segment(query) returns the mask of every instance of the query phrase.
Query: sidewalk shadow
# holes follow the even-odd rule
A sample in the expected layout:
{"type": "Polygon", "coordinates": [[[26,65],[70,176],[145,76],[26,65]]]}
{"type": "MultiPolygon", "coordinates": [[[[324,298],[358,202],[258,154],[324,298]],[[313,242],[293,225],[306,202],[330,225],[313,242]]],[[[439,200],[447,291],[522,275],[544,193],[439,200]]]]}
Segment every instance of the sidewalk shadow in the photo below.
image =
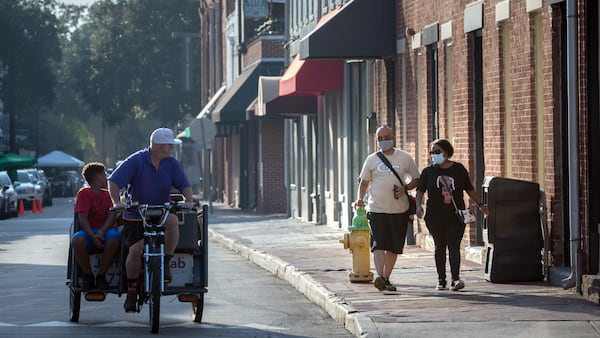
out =
{"type": "MultiPolygon", "coordinates": [[[[473,289],[458,291],[443,291],[431,290],[431,286],[415,285],[406,285],[397,284],[399,290],[398,295],[413,297],[418,301],[418,297],[422,297],[425,303],[427,299],[436,298],[443,302],[446,301],[450,303],[457,302],[456,307],[460,308],[472,306],[486,306],[493,305],[497,308],[502,306],[544,310],[551,308],[559,307],[561,313],[583,314],[595,316],[600,320],[600,307],[582,298],[577,294],[566,293],[560,294],[532,294],[534,291],[523,290],[523,292],[507,291],[500,290],[496,291],[477,289],[473,289]]],[[[520,286],[530,286],[534,287],[547,288],[544,292],[552,292],[551,287],[549,285],[538,282],[530,283],[504,284],[501,285],[511,285],[517,288],[520,286]]],[[[485,287],[491,287],[497,284],[493,284],[485,287]]]]}
{"type": "Polygon", "coordinates": [[[284,214],[260,214],[250,211],[230,208],[225,206],[220,205],[214,207],[212,212],[209,211],[209,224],[218,224],[239,223],[275,221],[290,220],[288,216],[284,214]]]}

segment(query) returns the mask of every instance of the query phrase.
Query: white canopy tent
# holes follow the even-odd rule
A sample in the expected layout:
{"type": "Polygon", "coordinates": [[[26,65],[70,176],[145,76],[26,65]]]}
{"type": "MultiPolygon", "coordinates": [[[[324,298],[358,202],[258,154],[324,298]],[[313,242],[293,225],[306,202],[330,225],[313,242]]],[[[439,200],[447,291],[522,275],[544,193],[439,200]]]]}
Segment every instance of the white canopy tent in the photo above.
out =
{"type": "Polygon", "coordinates": [[[37,159],[36,167],[64,167],[79,168],[84,166],[84,162],[70,155],[58,150],[55,150],[37,159]]]}

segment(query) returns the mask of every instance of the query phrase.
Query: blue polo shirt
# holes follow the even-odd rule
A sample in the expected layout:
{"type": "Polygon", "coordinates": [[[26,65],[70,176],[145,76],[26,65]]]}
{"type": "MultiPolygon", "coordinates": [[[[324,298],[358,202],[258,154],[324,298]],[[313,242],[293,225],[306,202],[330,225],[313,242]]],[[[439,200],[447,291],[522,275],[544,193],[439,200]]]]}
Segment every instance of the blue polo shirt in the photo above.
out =
{"type": "MultiPolygon", "coordinates": [[[[161,204],[170,201],[170,193],[173,186],[181,191],[190,186],[189,182],[182,168],[177,160],[172,156],[162,160],[159,164],[158,170],[152,165],[149,148],[147,148],[132,154],[119,165],[107,179],[117,184],[121,188],[128,186],[127,190],[128,202],[138,202],[141,204],[161,204]]],[[[130,212],[124,215],[129,218],[139,218],[139,214],[130,212]]]]}

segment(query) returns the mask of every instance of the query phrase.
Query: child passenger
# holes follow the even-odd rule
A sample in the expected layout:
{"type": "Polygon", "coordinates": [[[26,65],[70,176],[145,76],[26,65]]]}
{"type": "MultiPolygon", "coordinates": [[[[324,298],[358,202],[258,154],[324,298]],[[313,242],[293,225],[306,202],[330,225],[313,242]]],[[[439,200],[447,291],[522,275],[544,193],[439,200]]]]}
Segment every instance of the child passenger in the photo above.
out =
{"type": "Polygon", "coordinates": [[[89,186],[81,188],[76,194],[75,205],[75,214],[79,223],[79,230],[72,237],[72,243],[75,257],[81,269],[83,275],[81,287],[84,291],[96,288],[103,290],[108,289],[108,283],[105,276],[119,249],[120,237],[115,225],[115,212],[110,210],[113,204],[107,189],[107,177],[103,163],[92,162],[85,165],[83,169],[82,174],[89,186]],[[95,279],[91,270],[89,254],[93,248],[103,249],[101,264],[95,279]]]}

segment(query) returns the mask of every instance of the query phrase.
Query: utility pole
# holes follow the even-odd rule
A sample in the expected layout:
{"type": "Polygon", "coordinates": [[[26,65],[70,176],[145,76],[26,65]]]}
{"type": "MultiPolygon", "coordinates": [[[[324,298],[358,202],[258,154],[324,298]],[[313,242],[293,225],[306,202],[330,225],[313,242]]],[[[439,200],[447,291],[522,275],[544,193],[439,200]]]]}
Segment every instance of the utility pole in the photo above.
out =
{"type": "Polygon", "coordinates": [[[15,55],[10,53],[8,64],[0,68],[0,78],[7,77],[7,93],[6,102],[4,102],[4,106],[5,112],[8,112],[9,116],[8,128],[9,138],[9,142],[8,146],[9,152],[17,153],[16,142],[16,126],[15,111],[16,81],[16,71],[12,68],[16,68],[14,64],[15,55]]]}
{"type": "Polygon", "coordinates": [[[200,39],[201,35],[197,33],[174,32],[171,34],[172,38],[183,38],[185,46],[184,50],[183,59],[184,71],[183,69],[184,89],[185,92],[191,92],[191,82],[192,77],[191,68],[191,58],[190,54],[191,44],[191,39],[194,38],[200,39]]]}

